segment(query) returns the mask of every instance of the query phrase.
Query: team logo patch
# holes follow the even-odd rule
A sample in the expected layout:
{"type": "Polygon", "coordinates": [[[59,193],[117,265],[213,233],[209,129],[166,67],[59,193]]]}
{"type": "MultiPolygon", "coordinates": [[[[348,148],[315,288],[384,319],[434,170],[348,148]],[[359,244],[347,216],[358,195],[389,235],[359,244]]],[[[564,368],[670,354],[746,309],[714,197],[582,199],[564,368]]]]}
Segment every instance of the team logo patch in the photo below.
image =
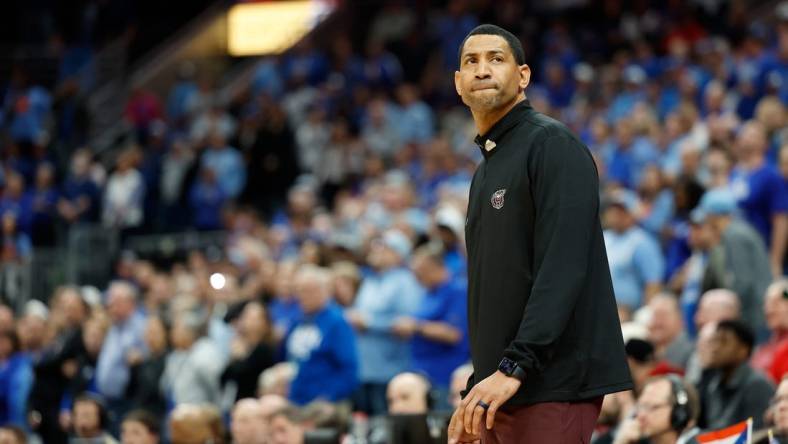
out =
{"type": "Polygon", "coordinates": [[[491,203],[494,209],[501,209],[504,205],[504,196],[506,192],[506,189],[501,189],[494,192],[491,198],[491,203]]]}

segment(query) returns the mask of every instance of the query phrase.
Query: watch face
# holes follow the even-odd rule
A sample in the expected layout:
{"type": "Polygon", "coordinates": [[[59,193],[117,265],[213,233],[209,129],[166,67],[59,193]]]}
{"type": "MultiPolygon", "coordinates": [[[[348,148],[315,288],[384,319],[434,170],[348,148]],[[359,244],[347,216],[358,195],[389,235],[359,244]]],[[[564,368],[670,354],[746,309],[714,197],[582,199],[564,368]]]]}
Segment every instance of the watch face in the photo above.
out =
{"type": "Polygon", "coordinates": [[[499,365],[499,368],[503,373],[507,375],[511,375],[514,371],[517,365],[515,361],[512,360],[504,357],[499,365]]]}

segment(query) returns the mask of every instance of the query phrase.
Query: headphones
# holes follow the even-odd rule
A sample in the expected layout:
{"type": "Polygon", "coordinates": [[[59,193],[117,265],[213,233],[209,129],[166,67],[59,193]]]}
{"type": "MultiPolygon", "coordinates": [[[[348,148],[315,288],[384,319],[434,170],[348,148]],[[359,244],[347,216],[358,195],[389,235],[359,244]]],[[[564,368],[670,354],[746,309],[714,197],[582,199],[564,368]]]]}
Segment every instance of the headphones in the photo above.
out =
{"type": "Polygon", "coordinates": [[[681,432],[686,428],[691,419],[691,414],[689,406],[689,397],[687,392],[684,387],[684,384],[679,377],[674,374],[667,374],[666,379],[671,383],[671,390],[673,401],[670,418],[670,424],[674,431],[681,432]]]}

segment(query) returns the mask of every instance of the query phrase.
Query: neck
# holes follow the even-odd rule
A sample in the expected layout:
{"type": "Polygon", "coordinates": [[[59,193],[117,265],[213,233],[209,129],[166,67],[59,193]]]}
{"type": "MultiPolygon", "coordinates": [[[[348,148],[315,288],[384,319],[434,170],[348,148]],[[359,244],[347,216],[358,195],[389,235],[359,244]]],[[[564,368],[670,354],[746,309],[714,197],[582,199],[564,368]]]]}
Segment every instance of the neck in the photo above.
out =
{"type": "Polygon", "coordinates": [[[760,155],[752,155],[747,158],[742,160],[741,164],[743,168],[749,170],[753,170],[759,168],[764,162],[764,156],[760,155]]]}
{"type": "Polygon", "coordinates": [[[478,132],[478,134],[483,135],[487,133],[491,128],[515,106],[526,98],[523,94],[519,94],[515,100],[508,104],[499,108],[490,110],[471,110],[478,132]]]}
{"type": "Polygon", "coordinates": [[[670,429],[654,437],[650,438],[649,442],[652,444],[675,444],[678,438],[679,434],[672,429],[670,429]]]}
{"type": "Polygon", "coordinates": [[[722,369],[722,374],[724,383],[728,383],[733,376],[737,369],[739,368],[740,364],[736,363],[722,369]]]}

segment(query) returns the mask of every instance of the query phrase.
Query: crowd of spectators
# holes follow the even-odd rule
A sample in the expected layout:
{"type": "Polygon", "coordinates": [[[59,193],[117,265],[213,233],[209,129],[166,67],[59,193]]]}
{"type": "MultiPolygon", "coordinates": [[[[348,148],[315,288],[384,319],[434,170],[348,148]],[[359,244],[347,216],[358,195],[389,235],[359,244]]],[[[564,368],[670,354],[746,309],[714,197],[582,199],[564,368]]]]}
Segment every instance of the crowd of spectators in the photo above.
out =
{"type": "Polygon", "coordinates": [[[166,98],[135,89],[125,109],[137,143],[118,148],[115,165],[103,166],[89,147],[78,147],[64,163],[47,149],[59,136],[50,129],[64,117],[53,105],[53,92],[36,85],[21,67],[0,91],[2,262],[24,261],[39,247],[57,244],[71,225],[99,223],[124,235],[191,230],[223,230],[228,236],[222,252],[194,250],[170,265],[126,251],[116,262],[114,280],[103,288],[63,285],[46,301],[31,300],[19,313],[0,304],[0,442],[87,440],[132,443],[174,442],[298,443],[349,436],[357,442],[418,442],[408,432],[438,437],[445,426],[433,413],[451,411],[472,370],[468,365],[464,231],[468,189],[481,152],[473,143],[475,127],[452,87],[461,38],[481,21],[495,22],[522,36],[534,77],[525,94],[536,109],[566,122],[588,146],[597,161],[606,245],[635,391],[607,396],[594,442],[630,443],[647,434],[655,442],[675,442],[679,435],[723,427],[753,417],[756,427],[788,433],[788,286],[785,279],[788,225],[788,5],[780,5],[764,22],[747,20],[746,2],[605,2],[557,16],[513,1],[495,2],[451,0],[442,8],[391,0],[359,28],[363,39],[338,31],[324,47],[307,38],[282,56],[262,60],[247,89],[235,98],[218,97],[218,84],[186,63],[166,98]],[[676,426],[670,414],[681,392],[687,419],[676,426]]]}

